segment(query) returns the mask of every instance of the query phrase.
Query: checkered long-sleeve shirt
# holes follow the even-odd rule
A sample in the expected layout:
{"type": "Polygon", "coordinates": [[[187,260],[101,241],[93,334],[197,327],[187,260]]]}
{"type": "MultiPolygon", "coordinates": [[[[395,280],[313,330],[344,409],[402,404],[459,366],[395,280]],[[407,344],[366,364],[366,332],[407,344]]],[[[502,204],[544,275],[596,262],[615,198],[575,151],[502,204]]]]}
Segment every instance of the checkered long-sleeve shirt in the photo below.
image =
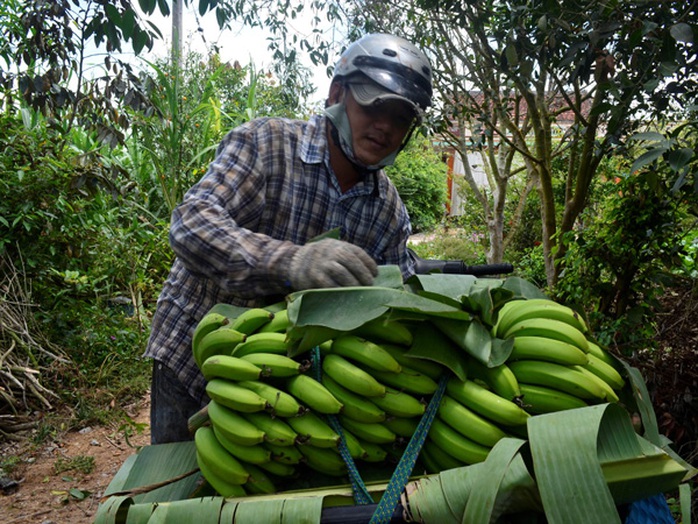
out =
{"type": "Polygon", "coordinates": [[[409,217],[396,189],[381,170],[343,194],[330,167],[325,117],[315,116],[307,121],[265,118],[247,123],[233,130],[223,139],[206,175],[186,193],[181,204],[173,211],[169,237],[176,258],[159,297],[145,356],[153,358],[173,370],[195,399],[205,402],[205,382],[194,362],[190,346],[192,333],[201,317],[217,303],[229,303],[248,307],[276,300],[288,292],[286,272],[289,259],[309,239],[338,227],[342,239],[361,247],[380,264],[398,264],[405,278],[413,274],[413,266],[407,255],[406,245],[410,232],[409,217]]]}

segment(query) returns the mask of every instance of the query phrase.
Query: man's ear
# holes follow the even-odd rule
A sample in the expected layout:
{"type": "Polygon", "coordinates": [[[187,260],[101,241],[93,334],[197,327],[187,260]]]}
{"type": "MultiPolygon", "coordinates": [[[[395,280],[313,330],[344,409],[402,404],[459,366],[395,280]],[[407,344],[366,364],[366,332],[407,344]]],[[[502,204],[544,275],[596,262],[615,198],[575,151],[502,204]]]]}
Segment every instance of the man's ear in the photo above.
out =
{"type": "Polygon", "coordinates": [[[343,84],[339,81],[333,80],[330,86],[328,99],[327,100],[327,105],[328,107],[337,103],[341,101],[344,89],[343,84]]]}

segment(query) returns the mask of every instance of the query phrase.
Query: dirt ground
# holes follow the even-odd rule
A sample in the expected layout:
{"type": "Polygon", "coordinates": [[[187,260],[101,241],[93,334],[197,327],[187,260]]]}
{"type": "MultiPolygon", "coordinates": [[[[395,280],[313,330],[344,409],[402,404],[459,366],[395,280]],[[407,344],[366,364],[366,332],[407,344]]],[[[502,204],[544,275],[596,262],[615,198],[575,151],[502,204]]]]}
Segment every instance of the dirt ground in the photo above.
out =
{"type": "Polygon", "coordinates": [[[1,446],[4,456],[16,455],[23,458],[26,464],[21,467],[22,475],[17,486],[6,488],[5,493],[0,495],[0,520],[5,524],[25,523],[50,524],[87,524],[93,522],[102,496],[109,483],[127,457],[136,452],[137,447],[148,445],[150,441],[150,433],[147,426],[149,419],[149,398],[125,409],[135,423],[144,425],[141,432],[137,431],[126,439],[123,431],[110,427],[86,427],[66,433],[45,443],[37,450],[29,450],[27,442],[1,446]],[[92,473],[80,473],[80,468],[57,472],[64,466],[80,465],[83,457],[94,457],[94,467],[92,473]]]}

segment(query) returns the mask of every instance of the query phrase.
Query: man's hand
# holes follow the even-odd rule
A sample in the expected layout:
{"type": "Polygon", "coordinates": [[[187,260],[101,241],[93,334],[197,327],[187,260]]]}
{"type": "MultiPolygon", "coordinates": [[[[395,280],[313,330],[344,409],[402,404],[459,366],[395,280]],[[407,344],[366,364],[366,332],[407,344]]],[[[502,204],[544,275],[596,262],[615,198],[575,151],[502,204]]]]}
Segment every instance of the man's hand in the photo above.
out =
{"type": "Polygon", "coordinates": [[[347,242],[328,238],[302,246],[290,260],[289,269],[289,278],[291,286],[294,290],[348,286],[370,286],[378,273],[377,264],[364,250],[347,242]]]}

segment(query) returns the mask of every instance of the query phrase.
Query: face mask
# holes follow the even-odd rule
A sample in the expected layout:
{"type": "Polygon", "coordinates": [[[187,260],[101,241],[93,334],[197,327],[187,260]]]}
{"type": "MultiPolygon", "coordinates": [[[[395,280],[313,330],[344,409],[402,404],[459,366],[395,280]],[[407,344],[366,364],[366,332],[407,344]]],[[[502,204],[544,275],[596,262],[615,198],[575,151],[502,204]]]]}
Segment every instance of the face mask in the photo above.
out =
{"type": "Polygon", "coordinates": [[[399,149],[395,151],[383,159],[377,164],[368,166],[357,160],[354,154],[352,144],[352,135],[351,128],[346,111],[346,104],[342,101],[325,109],[325,114],[335,127],[338,135],[339,146],[343,152],[352,163],[368,171],[376,171],[382,168],[393,164],[398,153],[399,149]]]}

